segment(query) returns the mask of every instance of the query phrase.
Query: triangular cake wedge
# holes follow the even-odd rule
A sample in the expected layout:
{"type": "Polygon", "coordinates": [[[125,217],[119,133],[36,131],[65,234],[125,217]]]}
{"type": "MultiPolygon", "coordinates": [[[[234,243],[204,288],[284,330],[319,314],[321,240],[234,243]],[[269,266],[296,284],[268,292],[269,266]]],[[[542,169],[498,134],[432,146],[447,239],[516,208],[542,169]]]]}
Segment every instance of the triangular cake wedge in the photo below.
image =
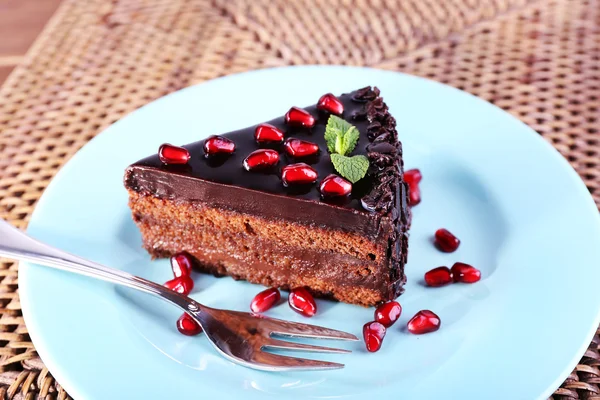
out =
{"type": "Polygon", "coordinates": [[[407,186],[403,179],[402,149],[396,129],[396,121],[390,114],[377,88],[366,87],[337,97],[330,95],[333,105],[322,98],[317,105],[303,108],[314,118],[314,127],[302,126],[288,115],[267,122],[283,133],[285,139],[300,139],[318,145],[318,154],[306,157],[293,157],[283,142],[256,142],[256,126],[220,135],[236,144],[233,154],[206,155],[206,139],[184,146],[190,159],[176,166],[157,153],[127,167],[124,180],[134,220],[141,232],[145,249],[154,257],[166,257],[184,251],[196,258],[201,271],[283,289],[305,287],[318,297],[329,297],[344,302],[369,306],[396,298],[403,290],[410,218],[407,202],[407,186]],[[345,196],[323,196],[321,182],[331,174],[340,175],[333,165],[325,137],[325,128],[333,112],[359,131],[358,142],[349,156],[364,155],[369,160],[368,174],[352,185],[351,193],[345,196]],[[314,184],[282,183],[282,171],[285,166],[296,163],[306,163],[318,174],[314,184]],[[272,167],[247,170],[243,162],[251,153],[262,148],[274,149],[280,160],[272,167]]]}

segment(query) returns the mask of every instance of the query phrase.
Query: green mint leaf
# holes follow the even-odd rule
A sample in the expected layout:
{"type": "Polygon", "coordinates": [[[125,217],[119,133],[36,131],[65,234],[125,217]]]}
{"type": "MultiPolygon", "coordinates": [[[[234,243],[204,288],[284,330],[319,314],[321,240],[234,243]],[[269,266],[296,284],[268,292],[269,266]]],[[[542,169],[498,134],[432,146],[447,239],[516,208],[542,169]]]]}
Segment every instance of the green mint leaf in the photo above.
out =
{"type": "Polygon", "coordinates": [[[346,155],[350,154],[355,148],[359,138],[359,132],[356,127],[352,126],[350,129],[345,132],[343,139],[343,151],[338,154],[346,155]]]}
{"type": "Polygon", "coordinates": [[[346,154],[344,146],[344,136],[346,132],[350,130],[353,126],[346,121],[334,115],[331,115],[328,121],[325,132],[325,138],[329,152],[332,153],[346,154]]]}
{"type": "Polygon", "coordinates": [[[334,151],[335,149],[335,153],[342,154],[343,156],[344,152],[344,145],[343,136],[338,134],[336,138],[335,146],[334,151]]]}
{"type": "Polygon", "coordinates": [[[353,183],[355,183],[361,179],[366,175],[369,165],[368,158],[362,155],[358,155],[351,157],[347,157],[343,155],[333,153],[331,156],[331,160],[336,170],[339,174],[353,183]]]}
{"type": "Polygon", "coordinates": [[[357,128],[346,121],[332,114],[328,121],[325,132],[325,138],[329,152],[331,153],[331,160],[336,170],[339,174],[353,183],[355,183],[361,179],[366,175],[369,165],[368,159],[363,155],[358,155],[351,157],[346,156],[353,151],[357,144],[359,137],[359,132],[357,128]]]}

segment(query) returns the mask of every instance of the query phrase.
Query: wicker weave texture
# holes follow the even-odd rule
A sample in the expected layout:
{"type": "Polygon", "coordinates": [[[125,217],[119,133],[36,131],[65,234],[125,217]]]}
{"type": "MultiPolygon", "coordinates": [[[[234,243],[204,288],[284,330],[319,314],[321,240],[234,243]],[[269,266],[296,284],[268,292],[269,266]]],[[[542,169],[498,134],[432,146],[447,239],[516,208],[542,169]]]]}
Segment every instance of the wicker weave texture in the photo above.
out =
{"type": "MultiPolygon", "coordinates": [[[[35,203],[57,170],[82,146],[104,128],[131,111],[164,94],[215,77],[253,69],[294,64],[333,64],[362,65],[406,72],[450,84],[497,104],[528,124],[550,141],[573,165],[585,181],[595,199],[600,205],[600,0],[277,0],[65,0],[22,64],[11,75],[0,91],[0,217],[24,229],[35,203]]],[[[38,359],[22,319],[17,291],[17,265],[6,261],[0,263],[0,399],[69,398],[38,359]]],[[[565,383],[554,393],[554,399],[600,399],[600,338],[597,334],[583,359],[565,383]]]]}

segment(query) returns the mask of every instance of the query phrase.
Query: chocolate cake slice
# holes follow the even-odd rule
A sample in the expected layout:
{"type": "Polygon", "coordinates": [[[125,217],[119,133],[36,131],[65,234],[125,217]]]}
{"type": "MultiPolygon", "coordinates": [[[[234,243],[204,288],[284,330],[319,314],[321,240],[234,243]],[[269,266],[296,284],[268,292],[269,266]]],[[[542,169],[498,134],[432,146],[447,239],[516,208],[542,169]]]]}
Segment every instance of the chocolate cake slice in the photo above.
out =
{"type": "Polygon", "coordinates": [[[294,107],[284,116],[265,123],[202,140],[182,147],[162,145],[159,152],[128,166],[124,180],[134,221],[141,231],[144,246],[153,257],[165,257],[184,251],[196,258],[201,271],[283,289],[306,287],[315,295],[366,306],[393,299],[402,293],[405,281],[404,266],[406,262],[410,212],[407,206],[407,186],[403,179],[402,149],[394,121],[377,88],[367,87],[341,96],[324,95],[316,105],[302,109],[294,107]]]}

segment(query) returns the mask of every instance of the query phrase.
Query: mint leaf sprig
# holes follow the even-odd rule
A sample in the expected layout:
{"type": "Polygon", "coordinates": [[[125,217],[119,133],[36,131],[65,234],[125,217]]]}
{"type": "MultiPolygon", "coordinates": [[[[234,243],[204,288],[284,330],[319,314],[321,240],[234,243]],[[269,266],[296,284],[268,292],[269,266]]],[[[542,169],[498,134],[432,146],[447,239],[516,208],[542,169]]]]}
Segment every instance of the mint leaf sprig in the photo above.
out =
{"type": "Polygon", "coordinates": [[[339,174],[354,184],[366,175],[369,165],[369,159],[363,155],[348,156],[355,148],[359,138],[359,132],[357,128],[346,121],[332,114],[328,121],[325,132],[325,138],[329,152],[331,153],[331,159],[335,169],[339,174]]]}
{"type": "Polygon", "coordinates": [[[343,156],[339,154],[334,153],[330,156],[335,169],[345,178],[349,180],[350,182],[355,183],[361,179],[366,175],[369,165],[369,160],[363,155],[356,155],[352,157],[343,156]]]}
{"type": "Polygon", "coordinates": [[[356,146],[359,136],[358,129],[346,121],[334,115],[331,115],[328,121],[325,132],[325,138],[328,146],[328,150],[332,153],[336,153],[344,156],[350,153],[356,146]]]}

